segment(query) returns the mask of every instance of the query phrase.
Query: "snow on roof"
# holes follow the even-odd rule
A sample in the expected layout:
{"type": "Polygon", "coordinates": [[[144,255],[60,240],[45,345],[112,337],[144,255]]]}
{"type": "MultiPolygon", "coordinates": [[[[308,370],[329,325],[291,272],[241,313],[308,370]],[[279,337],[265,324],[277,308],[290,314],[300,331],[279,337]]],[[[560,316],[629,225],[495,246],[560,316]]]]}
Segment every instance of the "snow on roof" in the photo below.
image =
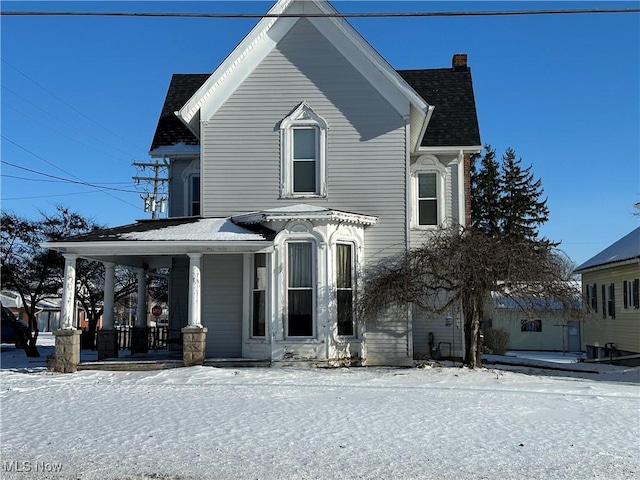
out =
{"type": "Polygon", "coordinates": [[[341,211],[324,207],[305,204],[296,204],[287,206],[244,214],[234,216],[232,220],[237,223],[242,224],[254,224],[282,220],[324,220],[338,222],[344,222],[365,225],[373,225],[377,223],[377,217],[369,215],[341,211]]]}
{"type": "Polygon", "coordinates": [[[266,240],[266,236],[251,231],[235,224],[227,218],[205,218],[200,219],[195,222],[158,228],[145,231],[130,232],[121,234],[120,239],[127,240],[166,241],[239,241],[266,240]]]}
{"type": "Polygon", "coordinates": [[[590,268],[640,257],[640,226],[599,253],[575,269],[576,273],[590,268]]]}

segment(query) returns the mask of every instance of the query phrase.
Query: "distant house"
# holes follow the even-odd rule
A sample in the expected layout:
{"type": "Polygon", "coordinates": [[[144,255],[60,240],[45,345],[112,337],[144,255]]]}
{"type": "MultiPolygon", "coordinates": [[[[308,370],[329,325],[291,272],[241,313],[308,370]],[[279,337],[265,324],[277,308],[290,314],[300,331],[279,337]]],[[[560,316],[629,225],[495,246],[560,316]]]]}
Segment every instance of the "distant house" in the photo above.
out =
{"type": "Polygon", "coordinates": [[[608,358],[610,355],[620,357],[640,355],[640,297],[639,293],[640,275],[640,226],[578,267],[575,271],[582,276],[583,297],[589,312],[589,319],[584,326],[584,344],[588,358],[608,358]]]}
{"type": "MultiPolygon", "coordinates": [[[[116,263],[137,269],[143,286],[146,268],[170,268],[169,329],[183,333],[185,361],[188,353],[203,347],[207,358],[237,358],[321,364],[411,365],[414,352],[428,351],[429,338],[452,344],[451,354],[460,356],[464,346],[458,310],[439,317],[424,317],[406,310],[379,322],[359,322],[354,313],[360,276],[364,267],[428,240],[428,234],[443,225],[468,224],[470,212],[470,155],[482,150],[467,54],[454,54],[451,67],[395,71],[326,0],[279,0],[248,34],[212,74],[177,74],[171,79],[149,155],[169,162],[169,218],[144,221],[47,244],[67,256],[67,272],[72,273],[76,256],[106,262],[108,281],[116,263]]],[[[109,308],[105,308],[104,331],[114,327],[109,308]]],[[[111,305],[112,292],[105,291],[105,305],[111,305]]]]}
{"type": "MultiPolygon", "coordinates": [[[[48,299],[37,302],[36,317],[39,331],[50,332],[61,328],[60,317],[61,308],[60,303],[60,299],[48,299]]],[[[19,318],[28,323],[28,317],[21,298],[19,294],[9,291],[2,291],[0,298],[2,305],[6,307],[19,318]]],[[[78,322],[84,316],[84,312],[78,311],[78,322]]]]}
{"type": "MultiPolygon", "coordinates": [[[[581,341],[581,322],[577,320],[567,320],[563,314],[562,306],[558,305],[557,309],[546,310],[538,316],[531,312],[531,307],[526,314],[518,304],[518,300],[506,297],[496,292],[492,292],[491,301],[487,302],[483,324],[485,332],[493,328],[501,328],[508,332],[509,338],[507,349],[514,350],[557,351],[580,352],[582,348],[581,341]]],[[[529,300],[527,304],[532,304],[529,300]]]]}

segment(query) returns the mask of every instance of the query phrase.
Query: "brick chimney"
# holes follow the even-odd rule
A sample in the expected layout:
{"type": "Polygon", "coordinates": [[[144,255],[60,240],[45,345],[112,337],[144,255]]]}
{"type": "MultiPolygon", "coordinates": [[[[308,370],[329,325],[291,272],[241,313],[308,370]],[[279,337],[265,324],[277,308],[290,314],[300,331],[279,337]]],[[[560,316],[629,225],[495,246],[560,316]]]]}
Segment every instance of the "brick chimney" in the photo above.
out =
{"type": "Polygon", "coordinates": [[[467,62],[467,53],[457,53],[453,55],[452,62],[452,71],[468,71],[467,62]]]}

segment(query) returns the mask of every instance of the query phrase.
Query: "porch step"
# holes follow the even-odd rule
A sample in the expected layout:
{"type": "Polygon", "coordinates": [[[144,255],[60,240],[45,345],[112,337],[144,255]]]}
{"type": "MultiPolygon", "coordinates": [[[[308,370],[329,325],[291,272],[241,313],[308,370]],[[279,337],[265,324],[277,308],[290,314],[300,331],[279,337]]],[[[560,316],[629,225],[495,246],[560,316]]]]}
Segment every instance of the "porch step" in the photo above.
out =
{"type": "Polygon", "coordinates": [[[271,360],[257,359],[229,358],[209,358],[204,360],[204,366],[208,366],[224,368],[225,367],[231,368],[236,367],[271,367],[271,360]]]}
{"type": "MultiPolygon", "coordinates": [[[[181,358],[146,359],[131,357],[124,357],[116,359],[109,359],[101,361],[93,361],[81,362],[78,366],[78,370],[119,371],[147,371],[160,370],[183,367],[183,362],[181,358]]],[[[213,358],[205,360],[204,366],[223,368],[258,367],[270,367],[272,363],[268,360],[234,358],[226,359],[213,358]]]]}
{"type": "Polygon", "coordinates": [[[77,370],[120,371],[148,371],[169,369],[174,368],[178,368],[183,366],[182,360],[173,360],[168,359],[164,360],[115,360],[101,361],[83,362],[78,365],[77,370]]]}

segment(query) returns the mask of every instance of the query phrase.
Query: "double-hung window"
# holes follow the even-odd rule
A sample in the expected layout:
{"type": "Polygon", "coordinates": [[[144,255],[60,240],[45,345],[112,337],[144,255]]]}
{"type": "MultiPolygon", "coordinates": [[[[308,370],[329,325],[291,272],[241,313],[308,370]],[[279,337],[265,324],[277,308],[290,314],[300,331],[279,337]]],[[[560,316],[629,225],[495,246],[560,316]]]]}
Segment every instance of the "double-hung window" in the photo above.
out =
{"type": "Polygon", "coordinates": [[[586,284],[587,300],[587,306],[591,312],[598,312],[597,290],[597,286],[594,282],[594,284],[586,284]]]}
{"type": "Polygon", "coordinates": [[[281,139],[281,198],[326,196],[326,161],[327,123],[304,101],[287,117],[280,122],[281,139]]]}
{"type": "Polygon", "coordinates": [[[262,253],[254,254],[253,269],[252,304],[252,316],[251,337],[264,337],[266,333],[266,301],[267,279],[267,271],[266,254],[262,253]]]}
{"type": "Polygon", "coordinates": [[[445,193],[450,175],[446,167],[442,164],[438,158],[432,155],[425,155],[416,160],[411,166],[411,207],[412,211],[411,218],[412,227],[428,229],[442,225],[446,220],[445,193]]]}
{"type": "Polygon", "coordinates": [[[287,337],[314,337],[315,292],[314,283],[314,259],[312,242],[288,242],[287,247],[287,337]]]}
{"type": "Polygon", "coordinates": [[[430,225],[435,226],[439,224],[438,211],[438,174],[434,172],[417,174],[418,192],[417,198],[418,204],[418,225],[430,225]]]}
{"type": "Polygon", "coordinates": [[[190,216],[198,216],[201,214],[201,210],[200,206],[201,202],[200,179],[200,175],[191,175],[189,178],[189,208],[190,216]]]}
{"type": "Polygon", "coordinates": [[[625,280],[623,283],[623,301],[625,309],[636,309],[640,308],[640,279],[635,279],[631,280],[625,280]]]}
{"type": "Polygon", "coordinates": [[[315,195],[319,194],[318,185],[319,150],[319,135],[318,128],[314,126],[307,127],[293,127],[291,139],[293,143],[292,148],[292,195],[315,195]]]}
{"type": "Polygon", "coordinates": [[[354,336],[354,331],[353,311],[354,289],[353,256],[353,246],[350,244],[336,244],[336,276],[337,298],[337,333],[341,336],[354,336]]]}

